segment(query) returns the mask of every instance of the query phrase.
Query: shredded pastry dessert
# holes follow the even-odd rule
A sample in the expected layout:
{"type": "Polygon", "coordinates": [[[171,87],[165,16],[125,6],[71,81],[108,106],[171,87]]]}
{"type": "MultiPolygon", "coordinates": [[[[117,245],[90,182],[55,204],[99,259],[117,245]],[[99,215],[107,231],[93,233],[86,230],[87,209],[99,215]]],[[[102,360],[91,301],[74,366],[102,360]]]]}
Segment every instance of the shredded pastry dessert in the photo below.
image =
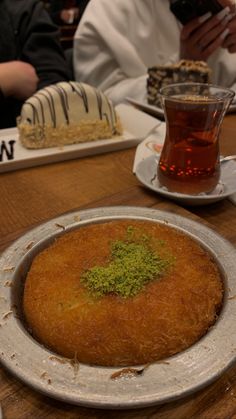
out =
{"type": "Polygon", "coordinates": [[[89,364],[104,366],[124,366],[145,364],[163,359],[184,350],[201,338],[215,322],[221,308],[223,295],[223,284],[218,266],[211,254],[190,236],[174,228],[162,223],[143,220],[122,219],[86,225],[73,231],[64,233],[35,257],[27,275],[23,298],[23,310],[28,327],[35,339],[57,354],[89,364]]]}

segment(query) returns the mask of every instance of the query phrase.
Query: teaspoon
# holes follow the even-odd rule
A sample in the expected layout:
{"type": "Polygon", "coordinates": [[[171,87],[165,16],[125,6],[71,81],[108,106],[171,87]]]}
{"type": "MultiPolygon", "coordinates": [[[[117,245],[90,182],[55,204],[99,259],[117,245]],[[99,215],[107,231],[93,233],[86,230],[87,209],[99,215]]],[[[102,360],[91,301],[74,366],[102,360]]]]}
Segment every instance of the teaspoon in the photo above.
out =
{"type": "Polygon", "coordinates": [[[236,155],[227,155],[229,156],[221,157],[220,159],[220,163],[221,163],[231,160],[236,160],[236,155]]]}

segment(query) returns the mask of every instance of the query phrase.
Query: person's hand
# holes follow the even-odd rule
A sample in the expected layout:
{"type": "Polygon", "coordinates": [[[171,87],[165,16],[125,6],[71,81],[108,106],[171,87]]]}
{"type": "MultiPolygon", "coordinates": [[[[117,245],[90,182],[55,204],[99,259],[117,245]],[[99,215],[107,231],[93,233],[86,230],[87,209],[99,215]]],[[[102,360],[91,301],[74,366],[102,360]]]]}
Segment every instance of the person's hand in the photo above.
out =
{"type": "Polygon", "coordinates": [[[224,8],[224,6],[226,6],[230,7],[230,11],[232,15],[232,19],[229,21],[228,25],[229,33],[222,44],[222,47],[227,49],[230,53],[235,53],[236,51],[236,4],[235,0],[218,0],[224,8]]]}
{"type": "MultiPolygon", "coordinates": [[[[216,15],[213,16],[209,13],[198,18],[193,19],[182,28],[180,39],[180,56],[182,59],[199,60],[207,60],[213,52],[223,45],[224,41],[229,33],[229,22],[232,17],[229,7],[226,7],[216,15]]],[[[230,0],[223,0],[226,1],[230,0]]]]}
{"type": "Polygon", "coordinates": [[[230,53],[235,53],[236,51],[236,16],[234,16],[230,21],[228,24],[229,33],[226,37],[222,44],[222,47],[227,49],[230,53]]]}
{"type": "Polygon", "coordinates": [[[234,14],[236,11],[236,4],[235,0],[218,0],[218,1],[221,5],[222,6],[224,7],[222,8],[229,7],[230,9],[230,13],[234,14]]]}
{"type": "Polygon", "coordinates": [[[67,24],[71,24],[78,19],[79,13],[79,9],[77,8],[71,8],[69,9],[63,9],[61,12],[60,17],[63,22],[67,24]]]}
{"type": "Polygon", "coordinates": [[[20,100],[24,100],[34,94],[37,88],[38,81],[38,77],[34,68],[31,64],[25,62],[19,61],[9,61],[11,62],[0,63],[0,87],[3,93],[6,97],[12,96],[20,100]]]}

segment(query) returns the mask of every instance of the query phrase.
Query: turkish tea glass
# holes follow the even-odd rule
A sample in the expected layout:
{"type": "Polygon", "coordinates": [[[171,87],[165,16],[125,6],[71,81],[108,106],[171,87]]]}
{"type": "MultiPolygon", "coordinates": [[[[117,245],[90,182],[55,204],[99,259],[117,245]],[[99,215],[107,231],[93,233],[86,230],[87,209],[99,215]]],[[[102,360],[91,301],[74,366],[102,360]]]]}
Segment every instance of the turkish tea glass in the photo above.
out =
{"type": "Polygon", "coordinates": [[[160,89],[160,97],[164,110],[166,125],[166,135],[163,148],[160,157],[158,165],[158,177],[160,184],[172,192],[176,192],[193,195],[201,193],[207,193],[213,190],[219,181],[220,175],[220,166],[219,133],[224,116],[234,96],[234,92],[229,89],[213,85],[198,83],[180,83],[166,86],[160,89]]]}

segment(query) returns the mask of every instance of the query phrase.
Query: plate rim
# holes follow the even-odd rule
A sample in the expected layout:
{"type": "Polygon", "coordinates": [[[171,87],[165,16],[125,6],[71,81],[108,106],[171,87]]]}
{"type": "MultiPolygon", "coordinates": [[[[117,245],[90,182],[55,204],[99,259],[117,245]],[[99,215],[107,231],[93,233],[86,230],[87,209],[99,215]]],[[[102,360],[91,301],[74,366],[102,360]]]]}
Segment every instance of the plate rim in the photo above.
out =
{"type": "MultiPolygon", "coordinates": [[[[188,233],[204,244],[205,238],[209,241],[204,245],[216,256],[224,250],[220,264],[228,276],[226,287],[236,294],[236,285],[233,281],[233,277],[236,272],[236,262],[234,262],[235,249],[229,242],[213,230],[208,227],[190,219],[171,212],[149,208],[130,206],[120,207],[104,207],[75,211],[59,216],[39,225],[22,236],[7,249],[0,257],[0,271],[2,275],[2,280],[0,286],[0,307],[1,319],[0,336],[0,359],[3,365],[17,377],[28,385],[47,396],[66,402],[87,407],[110,409],[119,409],[144,407],[172,401],[188,395],[200,389],[213,381],[235,362],[236,356],[235,352],[236,338],[231,332],[228,337],[228,353],[224,347],[222,353],[224,357],[220,361],[217,370],[211,372],[210,376],[203,371],[200,380],[192,377],[186,386],[186,368],[193,359],[198,359],[202,353],[207,353],[204,347],[211,346],[214,355],[212,343],[220,333],[224,330],[226,325],[230,328],[229,320],[234,321],[236,314],[232,312],[233,305],[232,300],[227,300],[215,327],[194,345],[181,353],[169,358],[173,370],[172,379],[176,374],[176,370],[180,371],[182,375],[178,384],[173,387],[172,391],[165,390],[165,384],[161,395],[153,389],[151,396],[148,387],[150,379],[159,374],[163,376],[170,374],[169,366],[159,363],[153,364],[142,377],[134,380],[114,380],[108,379],[113,372],[123,368],[99,367],[92,367],[81,364],[81,370],[75,378],[70,364],[52,362],[49,358],[52,353],[44,348],[26,334],[15,314],[3,320],[5,310],[11,310],[12,287],[4,287],[5,281],[14,280],[14,272],[7,272],[4,268],[12,263],[19,262],[25,257],[29,257],[37,245],[48,236],[59,235],[92,221],[105,221],[116,218],[146,219],[158,222],[167,223],[188,233]],[[21,349],[25,344],[30,351],[33,347],[34,354],[41,357],[40,359],[48,370],[48,380],[52,374],[51,383],[32,370],[35,360],[31,353],[26,356],[24,351],[13,357],[12,345],[14,341],[21,349]],[[96,380],[102,380],[103,385],[99,395],[97,385],[95,394],[88,393],[94,384],[91,380],[84,386],[83,380],[87,373],[91,375],[96,374],[96,380]],[[26,248],[33,239],[35,242],[31,249],[26,248]],[[13,331],[18,332],[12,335],[13,331]]],[[[209,369],[214,367],[208,365],[209,369]]],[[[56,355],[57,358],[64,358],[56,355]]]]}
{"type": "MultiPolygon", "coordinates": [[[[168,198],[184,202],[188,202],[194,205],[199,205],[200,202],[208,203],[208,201],[211,203],[219,201],[224,199],[228,197],[236,192],[236,184],[234,190],[230,191],[223,192],[222,194],[200,195],[193,195],[183,194],[175,192],[175,193],[168,191],[160,187],[157,187],[146,181],[142,175],[142,166],[147,166],[150,160],[152,165],[155,159],[155,164],[157,164],[160,156],[157,153],[152,155],[145,158],[139,162],[136,168],[135,174],[139,181],[148,188],[168,198]]],[[[229,164],[233,163],[236,170],[236,162],[230,161],[222,163],[222,168],[226,168],[229,164]]]]}
{"type": "MultiPolygon", "coordinates": [[[[144,111],[152,113],[154,115],[164,118],[164,110],[161,108],[155,105],[152,105],[148,103],[147,98],[143,101],[141,100],[135,99],[129,96],[128,95],[125,99],[127,102],[135,106],[141,110],[144,111]]],[[[234,100],[229,107],[226,113],[226,115],[232,113],[234,113],[236,110],[236,103],[234,100]]]]}
{"type": "Polygon", "coordinates": [[[148,104],[148,102],[145,102],[134,99],[128,96],[125,99],[128,103],[136,107],[144,112],[149,112],[154,115],[158,117],[163,119],[164,117],[164,110],[161,108],[157,106],[148,104]]]}

